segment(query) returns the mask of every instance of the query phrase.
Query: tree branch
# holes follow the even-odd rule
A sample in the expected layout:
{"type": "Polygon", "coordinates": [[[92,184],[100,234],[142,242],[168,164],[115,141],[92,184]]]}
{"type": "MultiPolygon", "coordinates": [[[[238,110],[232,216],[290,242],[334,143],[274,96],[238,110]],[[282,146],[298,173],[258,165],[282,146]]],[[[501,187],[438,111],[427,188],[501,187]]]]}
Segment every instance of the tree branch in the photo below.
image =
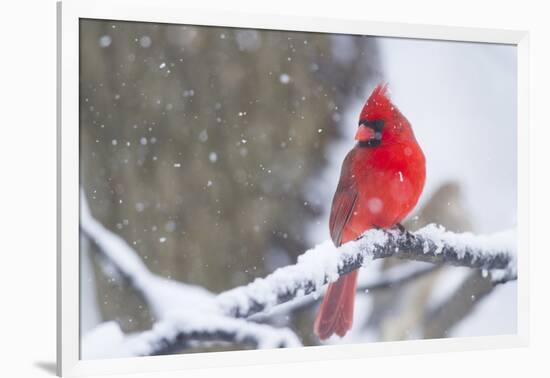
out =
{"type": "Polygon", "coordinates": [[[481,271],[477,270],[472,270],[461,284],[459,288],[452,292],[449,297],[437,304],[426,313],[422,327],[423,329],[424,338],[440,338],[448,336],[448,331],[463,320],[487,295],[491,293],[496,286],[505,282],[503,276],[495,278],[492,274],[485,274],[481,271]]]}
{"type": "Polygon", "coordinates": [[[323,285],[336,281],[339,277],[359,268],[371,260],[393,256],[399,258],[441,264],[448,264],[488,270],[500,270],[499,276],[503,281],[516,279],[515,246],[515,231],[508,231],[486,236],[477,236],[470,233],[458,234],[446,231],[440,227],[430,225],[414,233],[391,230],[368,230],[360,239],[345,244],[338,248],[328,241],[308,251],[298,258],[297,264],[281,268],[264,278],[260,278],[246,286],[230,290],[219,295],[216,300],[226,314],[235,317],[247,317],[299,297],[312,293],[316,296],[323,285]]]}
{"type": "Polygon", "coordinates": [[[198,343],[237,343],[257,348],[270,348],[300,346],[300,341],[290,329],[257,324],[241,319],[235,319],[221,314],[214,300],[215,295],[202,288],[163,278],[151,272],[141,260],[133,249],[120,237],[104,227],[91,214],[84,193],[81,194],[80,228],[83,235],[96,245],[96,250],[109,265],[115,274],[121,277],[135,290],[141,295],[154,314],[157,320],[152,329],[132,336],[124,336],[117,325],[111,324],[98,327],[98,331],[83,338],[83,353],[92,358],[166,354],[194,346],[198,343]],[[105,349],[101,346],[107,342],[100,338],[110,338],[117,347],[105,349]]]}
{"type": "Polygon", "coordinates": [[[303,345],[289,328],[276,328],[266,325],[253,323],[243,319],[236,319],[218,315],[198,313],[194,311],[181,311],[173,313],[167,318],[154,324],[152,329],[141,333],[126,335],[122,333],[118,324],[112,321],[101,324],[84,335],[82,342],[82,355],[84,359],[89,359],[161,355],[177,353],[187,349],[203,346],[224,345],[240,345],[260,349],[298,347],[303,345]]]}
{"type": "MultiPolygon", "coordinates": [[[[401,287],[416,279],[439,269],[442,265],[430,264],[423,264],[419,266],[414,261],[404,266],[397,266],[386,271],[381,272],[379,277],[363,282],[357,282],[357,293],[370,293],[382,290],[401,287]]],[[[251,319],[255,321],[259,321],[281,313],[288,313],[305,309],[313,305],[319,299],[310,294],[303,297],[299,297],[271,309],[271,311],[266,311],[252,315],[251,319]]],[[[318,294],[319,298],[324,296],[326,292],[324,287],[318,294]]]]}
{"type": "Polygon", "coordinates": [[[409,267],[399,266],[394,267],[382,272],[382,277],[376,280],[371,281],[358,285],[357,291],[370,292],[392,288],[398,288],[418,278],[434,271],[440,268],[440,265],[434,264],[433,265],[413,266],[409,267]]]}
{"type": "Polygon", "coordinates": [[[236,344],[246,345],[256,349],[281,348],[303,346],[296,335],[289,328],[275,328],[268,325],[259,324],[240,319],[229,318],[224,316],[190,312],[181,312],[162,322],[155,324],[152,330],[144,332],[131,340],[129,347],[133,355],[157,355],[174,353],[195,346],[197,342],[236,344]]]}
{"type": "MultiPolygon", "coordinates": [[[[390,256],[435,264],[433,269],[440,264],[448,264],[486,270],[490,270],[495,284],[516,279],[515,246],[515,233],[510,231],[484,236],[476,236],[470,233],[454,234],[432,224],[414,233],[392,230],[369,230],[359,239],[335,248],[331,241],[327,241],[301,255],[296,264],[281,268],[264,278],[259,278],[250,284],[227,291],[215,296],[204,289],[166,279],[151,273],[132,248],[120,237],[108,230],[93,218],[83,194],[81,201],[81,228],[83,235],[95,243],[100,253],[114,268],[116,272],[127,280],[134,289],[140,292],[159,320],[151,330],[132,337],[132,352],[140,354],[161,354],[182,349],[198,341],[217,341],[248,344],[258,348],[301,345],[296,336],[288,329],[279,329],[238,319],[271,310],[277,305],[311,294],[314,300],[319,297],[325,284],[336,281],[339,277],[359,268],[373,259],[385,258],[390,256]]],[[[381,281],[371,283],[369,291],[407,282],[430,271],[431,266],[418,270],[387,277],[381,281]]]]}

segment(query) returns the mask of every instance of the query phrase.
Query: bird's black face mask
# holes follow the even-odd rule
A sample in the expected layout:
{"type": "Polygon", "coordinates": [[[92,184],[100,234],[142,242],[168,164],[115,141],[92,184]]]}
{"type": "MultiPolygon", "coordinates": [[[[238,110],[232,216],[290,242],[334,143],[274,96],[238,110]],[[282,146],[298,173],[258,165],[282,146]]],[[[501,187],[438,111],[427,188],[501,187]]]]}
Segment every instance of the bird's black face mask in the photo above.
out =
{"type": "Polygon", "coordinates": [[[382,135],[382,131],[384,127],[384,121],[379,119],[379,120],[370,121],[368,120],[360,120],[357,132],[355,138],[357,140],[360,147],[378,147],[381,143],[382,135]]]}

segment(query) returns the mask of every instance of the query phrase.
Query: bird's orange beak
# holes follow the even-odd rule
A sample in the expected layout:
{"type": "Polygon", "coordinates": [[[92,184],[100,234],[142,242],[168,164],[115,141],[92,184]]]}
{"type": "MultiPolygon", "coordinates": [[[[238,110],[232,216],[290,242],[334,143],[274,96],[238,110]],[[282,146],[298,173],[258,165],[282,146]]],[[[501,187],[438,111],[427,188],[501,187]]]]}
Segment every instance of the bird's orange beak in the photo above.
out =
{"type": "Polygon", "coordinates": [[[359,125],[359,126],[355,135],[355,140],[359,141],[360,142],[366,142],[375,137],[375,131],[370,127],[366,126],[363,124],[359,125]]]}

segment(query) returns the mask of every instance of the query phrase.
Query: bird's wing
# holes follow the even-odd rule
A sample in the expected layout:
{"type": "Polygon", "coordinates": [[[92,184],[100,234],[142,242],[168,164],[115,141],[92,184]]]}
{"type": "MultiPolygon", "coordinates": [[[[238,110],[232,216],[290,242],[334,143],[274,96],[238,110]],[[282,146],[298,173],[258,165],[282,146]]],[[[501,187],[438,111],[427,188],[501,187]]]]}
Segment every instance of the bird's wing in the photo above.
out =
{"type": "Polygon", "coordinates": [[[340,246],[342,243],[342,237],[343,231],[353,212],[357,200],[358,194],[355,178],[352,171],[352,163],[354,151],[353,149],[346,157],[343,163],[339,183],[333,198],[329,223],[331,238],[336,246],[340,246]]]}

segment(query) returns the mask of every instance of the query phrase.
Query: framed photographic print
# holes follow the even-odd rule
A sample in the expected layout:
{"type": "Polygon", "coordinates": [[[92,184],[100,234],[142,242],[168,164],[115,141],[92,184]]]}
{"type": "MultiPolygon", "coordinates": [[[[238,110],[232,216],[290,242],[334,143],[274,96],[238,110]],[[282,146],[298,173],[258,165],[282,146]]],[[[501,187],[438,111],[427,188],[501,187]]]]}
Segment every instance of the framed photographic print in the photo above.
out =
{"type": "Polygon", "coordinates": [[[309,19],[276,15],[200,11],[183,8],[177,1],[114,1],[105,2],[67,1],[58,4],[59,45],[58,74],[59,123],[58,374],[66,376],[106,373],[146,372],[192,368],[514,346],[527,344],[527,87],[527,32],[379,23],[331,19],[309,19]]]}

